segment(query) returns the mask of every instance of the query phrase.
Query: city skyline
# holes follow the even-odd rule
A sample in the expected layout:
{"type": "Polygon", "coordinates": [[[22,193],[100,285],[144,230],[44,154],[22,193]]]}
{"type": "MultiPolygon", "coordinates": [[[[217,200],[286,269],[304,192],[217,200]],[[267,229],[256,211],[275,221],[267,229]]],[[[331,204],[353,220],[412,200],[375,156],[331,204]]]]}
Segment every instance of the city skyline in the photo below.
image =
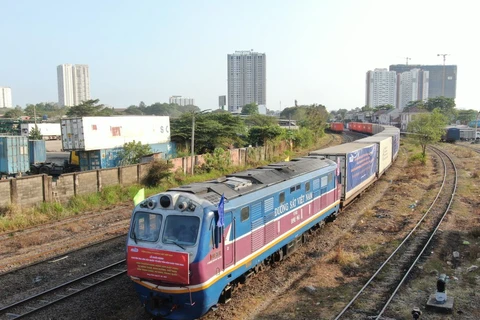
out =
{"type": "Polygon", "coordinates": [[[187,97],[195,97],[195,103],[202,109],[214,109],[218,107],[218,96],[227,95],[227,64],[224,56],[237,50],[254,50],[268,54],[268,66],[266,72],[266,99],[269,110],[279,110],[293,105],[296,99],[299,105],[317,103],[325,105],[328,110],[351,109],[363,106],[365,101],[365,71],[405,63],[407,57],[408,64],[442,65],[444,57],[437,54],[446,54],[446,64],[459,66],[455,101],[458,108],[480,110],[475,97],[476,55],[469,40],[461,36],[480,26],[472,3],[453,3],[428,0],[420,2],[409,0],[395,9],[398,16],[406,17],[412,15],[412,8],[420,14],[449,22],[447,27],[436,30],[428,19],[420,19],[414,24],[397,22],[390,14],[392,5],[387,1],[374,0],[356,1],[276,1],[266,0],[259,3],[247,0],[242,8],[222,1],[166,3],[149,0],[138,2],[113,2],[97,2],[85,0],[79,8],[56,0],[51,0],[47,6],[31,0],[8,2],[2,5],[3,16],[0,24],[7,32],[2,39],[2,47],[8,49],[0,51],[0,85],[12,88],[14,105],[52,101],[56,101],[58,88],[53,67],[65,62],[80,62],[90,65],[91,96],[106,105],[123,108],[143,102],[147,105],[167,101],[171,95],[178,92],[187,97]],[[270,12],[252,23],[251,6],[260,12],[270,12]],[[17,21],[28,21],[32,28],[17,21]],[[43,19],[53,15],[56,19],[43,19]],[[182,19],[176,18],[182,12],[182,19]]]}

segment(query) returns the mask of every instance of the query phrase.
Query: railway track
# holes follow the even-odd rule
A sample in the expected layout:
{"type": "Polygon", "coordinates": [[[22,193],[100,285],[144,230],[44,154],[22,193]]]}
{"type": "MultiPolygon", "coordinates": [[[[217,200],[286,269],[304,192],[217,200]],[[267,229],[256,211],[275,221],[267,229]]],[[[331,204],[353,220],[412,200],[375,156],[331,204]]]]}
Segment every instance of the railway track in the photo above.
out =
{"type": "Polygon", "coordinates": [[[21,300],[4,307],[0,308],[0,320],[6,319],[4,320],[18,319],[28,315],[31,315],[43,309],[53,305],[61,301],[92,288],[118,276],[122,275],[126,273],[126,260],[124,259],[72,280],[21,300]]]}
{"type": "Polygon", "coordinates": [[[55,256],[39,260],[28,264],[24,264],[17,268],[2,272],[0,272],[0,277],[17,272],[21,270],[51,261],[57,260],[76,252],[94,247],[110,241],[113,241],[117,239],[125,237],[128,233],[122,233],[122,234],[98,241],[92,242],[85,245],[63,253],[55,256]]]}
{"type": "Polygon", "coordinates": [[[381,317],[388,309],[389,305],[432,240],[444,218],[448,212],[453,201],[457,186],[457,170],[453,161],[447,153],[435,147],[429,148],[438,155],[443,165],[443,180],[438,193],[432,204],[415,226],[388,258],[382,264],[373,275],[357,293],[336,317],[335,320],[340,319],[381,319],[381,317]]]}

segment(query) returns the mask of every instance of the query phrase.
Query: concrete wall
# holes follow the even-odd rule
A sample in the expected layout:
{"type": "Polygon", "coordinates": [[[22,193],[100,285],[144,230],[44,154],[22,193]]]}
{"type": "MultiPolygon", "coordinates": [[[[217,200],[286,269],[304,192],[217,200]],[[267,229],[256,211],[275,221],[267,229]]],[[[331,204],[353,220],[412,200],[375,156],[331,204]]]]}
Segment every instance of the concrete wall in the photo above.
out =
{"type": "Polygon", "coordinates": [[[78,195],[86,194],[95,193],[99,190],[98,185],[99,187],[98,175],[99,177],[98,170],[93,170],[91,171],[87,171],[75,174],[76,179],[75,184],[76,188],[75,189],[75,194],[78,195]]]}
{"type": "Polygon", "coordinates": [[[10,180],[0,180],[0,207],[5,207],[11,204],[11,185],[10,180]]]}
{"type": "Polygon", "coordinates": [[[111,169],[99,170],[100,176],[100,180],[98,184],[100,186],[99,190],[100,189],[105,186],[118,185],[119,183],[119,169],[117,168],[113,168],[111,169]]]}
{"type": "MultiPolygon", "coordinates": [[[[13,203],[25,207],[31,207],[43,202],[54,201],[65,203],[69,201],[73,196],[89,194],[101,191],[103,187],[121,184],[128,185],[141,182],[148,170],[149,163],[130,166],[65,174],[58,177],[56,181],[52,182],[52,177],[45,175],[25,176],[20,178],[4,180],[0,180],[0,207],[4,207],[13,203]]],[[[265,159],[267,153],[263,147],[258,148],[245,148],[228,150],[233,165],[243,165],[265,159]]],[[[184,157],[169,160],[173,165],[172,172],[180,170],[187,174],[191,171],[191,157],[184,157]]],[[[205,162],[203,155],[196,155],[194,165],[198,166],[205,162]]],[[[285,149],[281,146],[275,151],[279,152],[285,149]]]]}
{"type": "Polygon", "coordinates": [[[75,196],[75,173],[70,173],[59,176],[57,180],[53,184],[53,194],[52,196],[55,202],[56,201],[64,203],[68,201],[71,197],[75,196]]]}

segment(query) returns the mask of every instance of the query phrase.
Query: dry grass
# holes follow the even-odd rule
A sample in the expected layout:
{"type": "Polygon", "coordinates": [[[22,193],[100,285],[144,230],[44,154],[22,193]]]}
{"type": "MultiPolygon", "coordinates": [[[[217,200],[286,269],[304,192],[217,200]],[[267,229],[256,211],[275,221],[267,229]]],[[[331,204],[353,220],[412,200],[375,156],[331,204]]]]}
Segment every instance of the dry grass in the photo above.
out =
{"type": "Polygon", "coordinates": [[[358,254],[344,250],[343,246],[338,246],[335,251],[332,251],[323,257],[323,261],[331,263],[335,263],[340,265],[341,266],[349,266],[355,263],[359,262],[358,254]]]}

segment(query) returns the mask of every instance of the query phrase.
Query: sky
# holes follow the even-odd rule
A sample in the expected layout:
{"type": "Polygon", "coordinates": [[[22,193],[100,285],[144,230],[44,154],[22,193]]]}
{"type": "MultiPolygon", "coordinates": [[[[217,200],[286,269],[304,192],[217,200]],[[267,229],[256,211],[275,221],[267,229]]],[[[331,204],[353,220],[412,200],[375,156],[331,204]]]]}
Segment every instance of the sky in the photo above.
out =
{"type": "Polygon", "coordinates": [[[480,30],[475,1],[411,0],[394,1],[386,0],[249,0],[235,1],[213,0],[135,0],[88,0],[76,1],[54,0],[0,0],[1,15],[0,86],[11,87],[13,105],[58,101],[56,67],[64,63],[89,65],[91,97],[110,107],[123,108],[141,103],[168,102],[169,96],[178,95],[195,99],[195,104],[204,110],[218,108],[218,96],[227,94],[227,55],[240,50],[252,50],[266,54],[267,67],[267,109],[280,110],[294,105],[296,99],[299,105],[318,103],[326,106],[327,110],[352,109],[365,106],[365,77],[368,70],[387,68],[392,64],[404,64],[409,56],[409,64],[441,65],[444,59],[436,54],[446,54],[446,64],[458,65],[456,108],[480,110],[476,91],[478,87],[478,41],[476,33],[480,30]]]}

